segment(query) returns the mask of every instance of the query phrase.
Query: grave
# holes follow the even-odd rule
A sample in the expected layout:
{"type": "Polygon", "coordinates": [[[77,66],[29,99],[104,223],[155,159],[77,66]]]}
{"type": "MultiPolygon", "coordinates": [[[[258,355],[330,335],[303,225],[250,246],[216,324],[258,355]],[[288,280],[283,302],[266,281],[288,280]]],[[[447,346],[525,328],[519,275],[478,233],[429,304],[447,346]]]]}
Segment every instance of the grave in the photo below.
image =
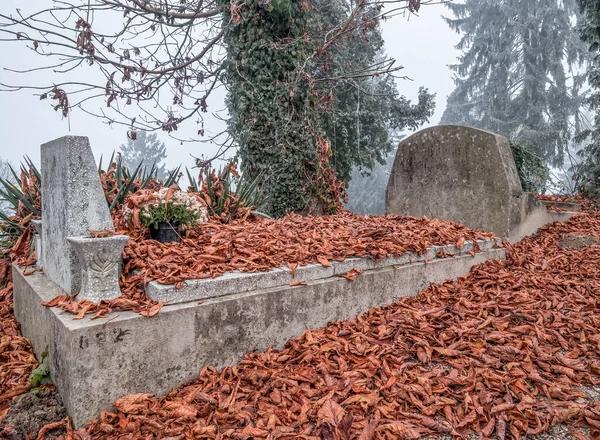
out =
{"type": "Polygon", "coordinates": [[[498,236],[515,242],[535,232],[543,225],[557,221],[564,221],[573,216],[572,212],[548,211],[545,205],[533,195],[523,191],[508,140],[497,134],[469,127],[457,126],[435,126],[420,131],[400,142],[386,192],[386,213],[421,216],[460,223],[472,228],[493,232],[498,236]]]}
{"type": "Polygon", "coordinates": [[[262,273],[231,273],[214,279],[189,281],[180,289],[151,282],[146,287],[149,296],[158,300],[172,302],[151,319],[132,312],[113,312],[108,318],[92,320],[89,316],[78,320],[59,309],[42,307],[41,303],[67,292],[74,292],[93,301],[112,298],[119,294],[117,280],[122,250],[128,236],[92,238],[89,231],[111,229],[110,214],[101,188],[89,143],[86,138],[65,137],[42,146],[42,166],[43,215],[41,232],[37,234],[42,248],[44,271],[25,276],[24,268],[13,266],[15,316],[21,325],[23,335],[31,341],[36,354],[48,353],[47,362],[54,382],[75,425],[79,426],[112,407],[113,401],[125,395],[135,393],[165,394],[185,381],[195,378],[204,366],[212,365],[219,368],[239,361],[245,353],[264,350],[270,347],[281,348],[290,339],[309,329],[325,326],[329,322],[352,318],[374,307],[390,303],[403,296],[414,295],[432,283],[466,275],[473,266],[492,258],[504,258],[504,249],[498,248],[496,239],[467,242],[458,249],[455,244],[431,247],[424,253],[393,256],[378,262],[357,258],[332,263],[331,267],[313,265],[298,268],[296,276],[307,284],[303,287],[291,287],[292,275],[288,268],[278,268],[262,273]],[[352,282],[339,276],[354,268],[365,271],[352,282]]]}

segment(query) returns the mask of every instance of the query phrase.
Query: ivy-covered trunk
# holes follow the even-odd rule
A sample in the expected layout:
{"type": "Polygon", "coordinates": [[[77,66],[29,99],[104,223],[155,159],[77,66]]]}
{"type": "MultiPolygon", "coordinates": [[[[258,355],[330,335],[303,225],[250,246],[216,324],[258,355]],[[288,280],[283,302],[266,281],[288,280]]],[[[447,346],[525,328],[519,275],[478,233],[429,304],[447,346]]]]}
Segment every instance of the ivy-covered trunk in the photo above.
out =
{"type": "Polygon", "coordinates": [[[282,216],[289,212],[302,212],[320,203],[319,187],[324,185],[318,185],[320,171],[317,153],[317,143],[319,139],[318,115],[310,78],[305,73],[305,65],[314,49],[305,32],[307,2],[297,0],[247,0],[238,4],[229,0],[221,0],[225,12],[226,32],[224,38],[227,49],[226,73],[229,90],[228,105],[232,120],[232,131],[238,144],[243,173],[252,179],[264,171],[264,179],[260,187],[266,197],[267,205],[266,211],[273,216],[282,216]]]}

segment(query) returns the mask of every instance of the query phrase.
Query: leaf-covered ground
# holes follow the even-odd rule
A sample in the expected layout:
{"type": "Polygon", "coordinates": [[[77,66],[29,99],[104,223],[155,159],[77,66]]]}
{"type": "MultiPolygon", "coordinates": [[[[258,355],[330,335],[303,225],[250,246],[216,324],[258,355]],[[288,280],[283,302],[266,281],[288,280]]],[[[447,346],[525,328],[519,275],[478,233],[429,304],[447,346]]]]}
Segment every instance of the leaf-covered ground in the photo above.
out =
{"type": "Polygon", "coordinates": [[[236,222],[232,224],[208,223],[199,225],[189,232],[187,239],[177,244],[161,244],[152,240],[132,240],[125,252],[126,270],[129,274],[137,271],[139,278],[154,280],[166,284],[181,284],[184,280],[213,277],[235,270],[249,272],[266,271],[289,264],[302,265],[330,260],[342,261],[350,257],[365,257],[381,259],[389,255],[401,255],[407,252],[422,252],[431,246],[451,244],[466,240],[491,239],[495,234],[473,230],[456,223],[405,216],[366,217],[345,212],[339,215],[308,217],[292,214],[280,219],[236,222]]]}
{"type": "Polygon", "coordinates": [[[71,435],[76,439],[313,439],[409,439],[476,434],[478,438],[529,438],[561,423],[569,427],[571,438],[600,438],[600,403],[589,397],[600,380],[600,248],[594,239],[573,240],[570,234],[600,237],[600,212],[587,212],[567,222],[547,226],[539,234],[507,249],[508,261],[490,261],[475,268],[466,278],[433,286],[413,298],[406,298],[385,308],[375,308],[357,318],[306,333],[289,342],[283,350],[248,355],[238,365],[219,371],[206,366],[198,377],[161,398],[144,393],[118,399],[112,412],[104,412],[85,429],[71,435]]]}
{"type": "Polygon", "coordinates": [[[182,242],[163,244],[153,240],[145,239],[143,235],[126,231],[133,237],[124,249],[124,274],[121,279],[122,297],[111,301],[104,301],[99,305],[86,301],[78,301],[69,296],[59,296],[45,305],[59,307],[82,319],[87,314],[92,314],[96,317],[104,316],[114,310],[133,310],[147,316],[155,315],[164,304],[149,300],[144,293],[143,285],[151,281],[182,286],[185,280],[215,277],[236,270],[247,272],[269,271],[276,267],[289,266],[293,271],[298,265],[319,264],[328,265],[330,260],[342,261],[351,257],[366,257],[378,260],[390,255],[401,255],[407,252],[421,252],[434,245],[460,244],[467,240],[493,239],[494,234],[471,229],[456,223],[404,216],[368,217],[345,212],[337,215],[310,217],[291,214],[279,219],[269,220],[265,219],[241,220],[226,224],[215,222],[200,224],[187,231],[182,242]]]}
{"type": "Polygon", "coordinates": [[[310,331],[289,342],[284,350],[249,355],[236,366],[219,372],[206,366],[198,378],[161,398],[145,394],[124,397],[116,402],[114,412],[107,412],[89,425],[88,433],[95,439],[134,438],[234,439],[267,438],[381,439],[420,438],[436,435],[467,436],[471,431],[483,438],[516,438],[538,434],[557,424],[567,423],[575,429],[584,428],[587,436],[573,431],[580,439],[600,437],[600,403],[590,401],[580,386],[592,387],[600,381],[600,245],[571,250],[562,249],[559,241],[569,234],[600,236],[600,213],[589,213],[549,227],[509,249],[508,261],[490,261],[475,268],[470,275],[454,283],[448,282],[433,286],[414,298],[406,298],[385,308],[375,308],[364,315],[317,330],[310,331]]]}
{"type": "Polygon", "coordinates": [[[12,284],[10,283],[0,290],[0,420],[8,412],[10,400],[14,397],[31,389],[27,379],[32,370],[36,368],[38,364],[35,358],[30,342],[20,334],[19,326],[14,317],[12,306],[12,284]]]}

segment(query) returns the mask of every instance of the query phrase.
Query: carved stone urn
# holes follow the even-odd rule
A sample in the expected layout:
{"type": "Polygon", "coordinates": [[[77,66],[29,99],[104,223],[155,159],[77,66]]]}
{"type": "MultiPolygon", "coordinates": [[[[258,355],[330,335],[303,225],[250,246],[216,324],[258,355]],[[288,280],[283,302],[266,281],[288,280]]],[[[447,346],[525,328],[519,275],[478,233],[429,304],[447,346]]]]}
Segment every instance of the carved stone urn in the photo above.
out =
{"type": "Polygon", "coordinates": [[[121,294],[119,283],[119,275],[123,249],[129,239],[125,234],[99,238],[85,237],[71,237],[67,239],[79,260],[81,268],[81,286],[77,300],[89,300],[97,303],[103,300],[117,299],[121,294]]]}

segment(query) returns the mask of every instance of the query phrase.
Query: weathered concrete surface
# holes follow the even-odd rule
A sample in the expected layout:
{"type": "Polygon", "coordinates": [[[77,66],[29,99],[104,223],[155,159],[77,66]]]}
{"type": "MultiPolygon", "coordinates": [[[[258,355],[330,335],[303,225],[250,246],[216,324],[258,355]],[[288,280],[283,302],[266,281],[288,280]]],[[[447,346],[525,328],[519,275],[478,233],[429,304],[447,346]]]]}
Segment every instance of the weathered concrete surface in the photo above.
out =
{"type": "Polygon", "coordinates": [[[498,236],[514,241],[532,233],[550,220],[542,203],[532,195],[523,192],[508,140],[500,135],[468,127],[454,126],[436,126],[418,132],[400,143],[386,192],[386,213],[428,217],[460,223],[473,228],[494,232],[498,236]]]}
{"type": "Polygon", "coordinates": [[[43,264],[42,257],[43,259],[42,250],[42,220],[32,220],[31,223],[33,224],[35,231],[34,243],[36,256],[36,268],[43,268],[43,264]]]}
{"type": "MultiPolygon", "coordinates": [[[[220,277],[185,281],[183,287],[177,288],[173,285],[165,285],[152,281],[146,287],[146,291],[149,297],[157,301],[175,304],[201,300],[256,290],[289,285],[293,280],[310,281],[319,280],[346,273],[353,269],[364,271],[403,265],[410,263],[436,259],[438,253],[442,250],[448,254],[459,255],[465,254],[473,250],[473,241],[466,241],[461,248],[457,249],[455,245],[439,246],[434,246],[421,254],[409,253],[396,257],[387,257],[380,261],[364,258],[350,258],[341,262],[331,261],[331,267],[325,267],[319,264],[314,264],[298,267],[294,277],[288,267],[276,268],[268,272],[246,273],[238,271],[224,274],[220,277]]],[[[501,240],[478,240],[479,250],[487,250],[492,248],[501,240]]]]}
{"type": "Polygon", "coordinates": [[[545,206],[549,207],[553,207],[561,209],[564,209],[571,212],[576,212],[581,210],[582,209],[582,205],[577,203],[555,201],[541,200],[541,201],[545,206]]]}
{"type": "MultiPolygon", "coordinates": [[[[515,222],[508,238],[511,243],[515,243],[527,236],[535,234],[540,228],[550,223],[566,221],[575,215],[582,214],[577,212],[557,211],[548,210],[544,204],[538,205],[531,207],[526,207],[517,205],[517,208],[522,210],[520,216],[523,219],[515,222]],[[528,214],[524,215],[525,210],[528,214]]],[[[530,194],[524,194],[531,198],[535,197],[530,194]]]]}
{"type": "Polygon", "coordinates": [[[80,236],[88,236],[90,230],[115,230],[102,188],[88,138],[84,137],[66,136],[45,144],[41,145],[42,202],[42,258],[45,274],[65,291],[69,293],[77,293],[81,283],[81,269],[77,258],[67,242],[67,237],[80,236]]]}
{"type": "Polygon", "coordinates": [[[588,235],[568,234],[559,239],[559,245],[561,249],[566,250],[576,250],[585,248],[591,246],[596,246],[600,245],[600,240],[592,235],[588,235]]]}
{"type": "Polygon", "coordinates": [[[140,392],[163,394],[182,383],[197,376],[203,365],[221,367],[235,363],[246,353],[271,347],[282,348],[287,341],[308,329],[321,327],[332,321],[349,319],[374,307],[390,303],[399,297],[416,294],[430,283],[465,275],[473,266],[491,258],[504,258],[504,249],[491,249],[481,253],[406,265],[396,269],[389,267],[367,271],[352,282],[336,277],[307,282],[307,287],[279,287],[258,290],[195,302],[166,306],[155,317],[148,319],[131,312],[116,312],[107,320],[76,319],[60,310],[45,308],[39,304],[61,294],[60,288],[39,272],[24,278],[19,268],[13,266],[15,314],[24,336],[31,340],[36,354],[47,349],[50,371],[70,415],[77,426],[99,415],[101,410],[109,410],[115,400],[123,395],[140,392]]]}
{"type": "Polygon", "coordinates": [[[114,236],[93,238],[89,237],[69,237],[68,241],[77,255],[81,268],[81,284],[79,293],[77,297],[78,300],[89,300],[97,303],[103,300],[111,300],[121,296],[119,281],[120,270],[122,262],[122,252],[129,239],[128,235],[112,235],[114,236]]]}

